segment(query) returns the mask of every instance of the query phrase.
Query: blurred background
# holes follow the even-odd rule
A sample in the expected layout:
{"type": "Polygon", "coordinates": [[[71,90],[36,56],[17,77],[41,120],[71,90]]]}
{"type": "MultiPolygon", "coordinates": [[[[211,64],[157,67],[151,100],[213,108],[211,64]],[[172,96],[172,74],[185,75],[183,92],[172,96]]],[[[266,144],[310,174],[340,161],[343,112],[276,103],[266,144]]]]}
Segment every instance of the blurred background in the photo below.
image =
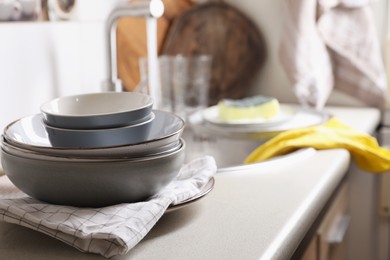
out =
{"type": "MultiPolygon", "coordinates": [[[[0,118],[0,127],[21,116],[38,112],[40,104],[56,96],[87,92],[101,91],[102,83],[107,77],[105,45],[106,37],[104,29],[107,16],[116,5],[125,0],[0,0],[0,7],[0,65],[0,108],[2,112],[0,118]],[[7,8],[13,6],[12,12],[7,8]]],[[[282,24],[281,17],[283,0],[269,1],[244,0],[240,1],[225,1],[238,9],[255,24],[257,32],[263,37],[264,43],[259,43],[260,48],[251,48],[262,60],[258,61],[255,73],[251,73],[251,79],[236,87],[240,93],[260,94],[275,96],[283,102],[297,102],[279,60],[279,43],[282,32],[282,24]]],[[[133,90],[139,82],[138,57],[146,55],[146,34],[145,19],[127,18],[118,23],[118,64],[119,76],[123,83],[125,90],[133,90]]],[[[178,0],[174,1],[165,0],[166,10],[164,16],[158,19],[158,37],[159,51],[162,52],[164,41],[170,37],[169,32],[176,17],[203,1],[178,0]]],[[[387,0],[372,1],[371,6],[375,14],[378,36],[385,45],[387,31],[387,0]]],[[[360,105],[360,102],[334,90],[328,104],[360,105]]],[[[239,68],[241,63],[232,59],[228,60],[239,68]]],[[[190,46],[191,41],[182,43],[190,46]]],[[[233,21],[230,16],[226,21],[233,21]]],[[[203,37],[208,35],[197,33],[203,37]]]]}
{"type": "MultiPolygon", "coordinates": [[[[126,0],[0,0],[0,128],[2,129],[12,121],[27,115],[38,113],[41,104],[55,97],[83,93],[103,91],[103,83],[109,78],[107,70],[108,66],[106,21],[111,11],[126,0]]],[[[178,52],[197,54],[208,51],[213,51],[214,59],[214,73],[211,87],[212,103],[223,97],[239,97],[259,94],[276,97],[281,102],[296,103],[297,99],[280,61],[280,42],[283,35],[283,6],[286,0],[227,0],[223,1],[240,12],[232,12],[231,8],[220,13],[212,15],[197,6],[208,1],[194,0],[164,0],[166,11],[158,21],[157,40],[159,54],[174,54],[178,52]],[[243,44],[238,36],[248,39],[248,43],[243,44]],[[241,31],[240,25],[248,29],[241,31]]],[[[147,54],[146,33],[146,19],[134,18],[123,18],[118,22],[116,39],[118,75],[123,84],[123,91],[134,91],[141,80],[137,60],[147,54]]],[[[387,53],[390,48],[388,6],[388,0],[371,0],[369,6],[373,15],[376,32],[380,46],[383,60],[387,62],[387,53]]],[[[366,106],[361,101],[335,89],[331,93],[327,105],[354,106],[366,106]]],[[[352,248],[353,254],[368,255],[373,252],[376,241],[373,234],[367,234],[367,239],[371,242],[363,245],[356,242],[352,248]]],[[[361,220],[366,227],[377,219],[371,218],[361,220]]],[[[358,199],[359,217],[368,211],[360,205],[358,199]]],[[[363,189],[358,188],[357,193],[361,195],[363,189]]],[[[390,252],[386,243],[385,250],[390,252]]],[[[386,224],[387,231],[389,227],[390,222],[386,224]]]]}

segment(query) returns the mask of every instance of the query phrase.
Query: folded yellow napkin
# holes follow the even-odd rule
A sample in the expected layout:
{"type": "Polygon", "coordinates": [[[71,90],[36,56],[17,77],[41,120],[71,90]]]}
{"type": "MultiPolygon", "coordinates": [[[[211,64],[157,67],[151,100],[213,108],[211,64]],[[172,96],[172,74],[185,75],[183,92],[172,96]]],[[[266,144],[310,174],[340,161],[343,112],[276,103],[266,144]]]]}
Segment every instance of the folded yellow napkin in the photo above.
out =
{"type": "Polygon", "coordinates": [[[358,167],[368,172],[375,173],[381,173],[390,169],[390,150],[380,147],[376,139],[368,134],[360,132],[340,122],[337,118],[334,117],[322,125],[285,131],[279,134],[256,149],[245,159],[245,163],[251,163],[263,161],[276,156],[286,154],[300,148],[312,147],[319,150],[323,149],[342,148],[347,149],[350,153],[352,158],[356,163],[358,167]]]}

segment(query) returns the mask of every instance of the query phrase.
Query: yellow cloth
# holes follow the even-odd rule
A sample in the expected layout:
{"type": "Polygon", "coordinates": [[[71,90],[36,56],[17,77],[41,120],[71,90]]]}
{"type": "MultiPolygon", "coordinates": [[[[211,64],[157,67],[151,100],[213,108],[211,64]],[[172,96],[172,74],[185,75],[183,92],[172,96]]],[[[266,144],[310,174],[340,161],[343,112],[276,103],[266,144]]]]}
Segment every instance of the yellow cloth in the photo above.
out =
{"type": "Polygon", "coordinates": [[[379,146],[376,138],[364,133],[358,131],[342,123],[336,118],[332,118],[323,125],[285,131],[279,134],[256,149],[245,159],[245,163],[251,163],[263,161],[276,156],[286,154],[300,148],[312,147],[319,150],[323,149],[340,148],[347,149],[350,153],[352,158],[356,163],[358,167],[368,172],[375,173],[381,173],[390,170],[390,150],[379,146]]]}

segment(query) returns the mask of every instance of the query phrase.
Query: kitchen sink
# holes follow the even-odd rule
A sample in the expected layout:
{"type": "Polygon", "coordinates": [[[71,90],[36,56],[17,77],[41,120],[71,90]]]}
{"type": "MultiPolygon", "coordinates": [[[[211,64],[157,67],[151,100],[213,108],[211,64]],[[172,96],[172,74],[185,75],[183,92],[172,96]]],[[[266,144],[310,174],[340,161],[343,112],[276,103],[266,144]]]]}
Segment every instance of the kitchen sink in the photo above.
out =
{"type": "Polygon", "coordinates": [[[315,154],[316,150],[312,148],[301,149],[283,156],[276,157],[263,162],[248,164],[243,163],[246,157],[259,146],[265,142],[265,140],[260,140],[240,138],[231,138],[223,136],[212,135],[208,133],[195,132],[188,128],[184,130],[184,131],[182,136],[186,144],[186,161],[188,162],[198,157],[206,155],[213,156],[216,161],[219,171],[219,172],[236,170],[239,171],[244,169],[258,167],[281,166],[286,167],[286,165],[309,158],[315,154]]]}

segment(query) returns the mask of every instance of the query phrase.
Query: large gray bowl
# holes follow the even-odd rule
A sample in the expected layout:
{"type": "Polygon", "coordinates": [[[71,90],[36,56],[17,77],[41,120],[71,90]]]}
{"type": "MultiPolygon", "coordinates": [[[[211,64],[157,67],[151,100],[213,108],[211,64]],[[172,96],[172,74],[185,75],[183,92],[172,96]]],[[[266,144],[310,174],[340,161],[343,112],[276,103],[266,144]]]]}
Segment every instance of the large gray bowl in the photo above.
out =
{"type": "Polygon", "coordinates": [[[141,122],[151,112],[153,104],[153,99],[149,96],[144,94],[133,92],[103,92],[99,93],[92,93],[68,96],[57,98],[49,101],[41,105],[40,109],[44,117],[45,122],[49,125],[60,128],[79,129],[85,129],[108,128],[128,125],[141,122]]]}
{"type": "Polygon", "coordinates": [[[158,192],[176,177],[184,162],[185,152],[185,146],[183,142],[176,151],[164,155],[152,156],[131,160],[100,160],[81,162],[70,159],[66,161],[41,160],[12,155],[1,149],[1,160],[4,171],[14,185],[24,192],[32,197],[49,203],[85,207],[100,207],[122,203],[129,203],[145,200],[158,192]]]}

